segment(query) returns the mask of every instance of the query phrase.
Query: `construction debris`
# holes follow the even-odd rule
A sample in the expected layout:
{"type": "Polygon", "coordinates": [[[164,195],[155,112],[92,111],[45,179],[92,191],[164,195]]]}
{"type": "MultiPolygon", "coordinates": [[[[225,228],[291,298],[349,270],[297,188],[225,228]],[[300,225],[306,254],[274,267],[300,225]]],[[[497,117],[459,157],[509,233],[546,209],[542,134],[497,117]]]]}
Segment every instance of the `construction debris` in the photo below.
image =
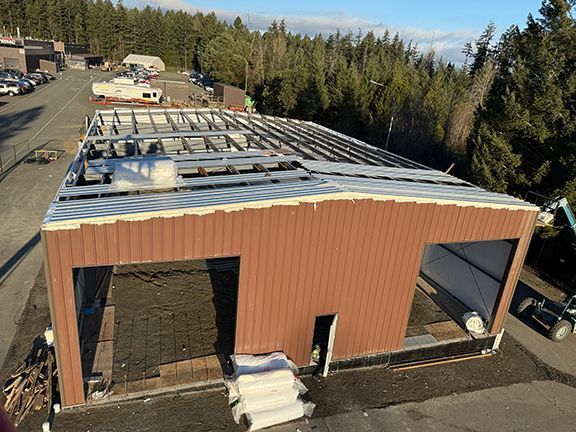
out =
{"type": "Polygon", "coordinates": [[[32,350],[26,359],[6,383],[3,389],[6,399],[4,406],[6,411],[13,421],[15,426],[18,426],[28,413],[33,410],[36,411],[41,410],[46,404],[51,403],[57,372],[53,350],[47,345],[45,339],[37,337],[32,350]]]}

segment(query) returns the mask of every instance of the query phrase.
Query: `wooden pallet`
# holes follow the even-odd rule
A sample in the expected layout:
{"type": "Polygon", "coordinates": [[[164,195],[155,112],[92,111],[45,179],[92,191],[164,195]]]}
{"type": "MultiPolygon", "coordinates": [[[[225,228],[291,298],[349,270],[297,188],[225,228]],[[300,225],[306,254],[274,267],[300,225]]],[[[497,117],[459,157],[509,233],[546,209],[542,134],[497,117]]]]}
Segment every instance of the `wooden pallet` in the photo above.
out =
{"type": "Polygon", "coordinates": [[[216,355],[201,357],[193,359],[189,359],[160,365],[160,381],[162,387],[201,382],[222,378],[222,369],[219,361],[216,355]]]}

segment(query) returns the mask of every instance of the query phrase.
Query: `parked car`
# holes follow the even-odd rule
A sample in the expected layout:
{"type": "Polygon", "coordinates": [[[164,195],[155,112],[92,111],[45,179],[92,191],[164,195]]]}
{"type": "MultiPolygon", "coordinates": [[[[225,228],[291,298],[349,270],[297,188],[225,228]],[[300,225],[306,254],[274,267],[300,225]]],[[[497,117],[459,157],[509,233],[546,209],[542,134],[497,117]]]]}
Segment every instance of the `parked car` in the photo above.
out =
{"type": "Polygon", "coordinates": [[[189,75],[189,82],[192,82],[196,84],[198,81],[204,78],[204,76],[200,73],[196,71],[192,71],[189,75]]]}
{"type": "Polygon", "coordinates": [[[0,81],[0,95],[5,95],[14,96],[18,94],[21,94],[21,90],[20,86],[16,83],[8,81],[0,81]]]}
{"type": "Polygon", "coordinates": [[[132,71],[127,71],[123,72],[120,72],[116,74],[116,77],[121,78],[135,78],[136,74],[132,71]]]}
{"type": "Polygon", "coordinates": [[[195,84],[205,89],[208,93],[213,93],[214,89],[213,88],[214,82],[212,78],[207,76],[203,76],[203,78],[199,79],[195,84]]]}
{"type": "Polygon", "coordinates": [[[4,70],[2,71],[0,71],[0,79],[18,79],[20,76],[16,74],[14,74],[8,71],[4,70]]]}
{"type": "Polygon", "coordinates": [[[21,77],[23,74],[23,72],[17,69],[4,69],[4,73],[5,72],[14,77],[21,77]]]}
{"type": "Polygon", "coordinates": [[[19,80],[17,84],[20,86],[22,94],[31,92],[33,90],[34,86],[33,84],[24,78],[23,78],[19,80]]]}
{"type": "Polygon", "coordinates": [[[40,77],[32,75],[33,74],[27,74],[23,77],[28,80],[29,80],[35,84],[33,85],[39,85],[43,83],[43,81],[40,77]]]}
{"type": "Polygon", "coordinates": [[[47,72],[39,70],[38,69],[35,73],[41,74],[47,81],[54,80],[55,78],[56,77],[47,72]]]}
{"type": "Polygon", "coordinates": [[[41,83],[45,83],[48,82],[48,79],[43,75],[41,73],[37,73],[33,72],[26,75],[27,77],[39,80],[41,83]]]}

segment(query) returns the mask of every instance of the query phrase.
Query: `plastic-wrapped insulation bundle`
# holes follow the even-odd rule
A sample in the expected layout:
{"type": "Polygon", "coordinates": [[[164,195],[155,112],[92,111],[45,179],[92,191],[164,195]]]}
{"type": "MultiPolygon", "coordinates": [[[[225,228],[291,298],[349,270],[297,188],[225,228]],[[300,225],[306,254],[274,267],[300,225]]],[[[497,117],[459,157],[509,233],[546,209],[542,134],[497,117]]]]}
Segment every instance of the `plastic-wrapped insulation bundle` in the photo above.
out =
{"type": "Polygon", "coordinates": [[[277,352],[262,356],[240,355],[231,356],[235,374],[224,382],[229,390],[229,403],[234,404],[232,411],[235,421],[239,424],[241,416],[245,414],[250,426],[249,432],[299,418],[305,415],[311,415],[315,406],[312,402],[307,402],[301,399],[299,395],[305,394],[308,390],[295,374],[297,374],[297,369],[293,363],[287,359],[284,353],[277,352]]]}

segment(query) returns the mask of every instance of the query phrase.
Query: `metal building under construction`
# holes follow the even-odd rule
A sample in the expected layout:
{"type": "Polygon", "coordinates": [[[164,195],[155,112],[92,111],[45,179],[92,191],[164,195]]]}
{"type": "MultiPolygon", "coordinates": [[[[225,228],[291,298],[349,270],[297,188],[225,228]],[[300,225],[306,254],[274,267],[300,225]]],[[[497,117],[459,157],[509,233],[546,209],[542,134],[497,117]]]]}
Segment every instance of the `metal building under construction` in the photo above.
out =
{"type": "MultiPolygon", "coordinates": [[[[127,355],[122,371],[150,362],[152,342],[138,360],[133,353],[143,339],[132,339],[124,353],[115,345],[122,335],[133,334],[143,316],[132,318],[130,329],[114,327],[113,309],[107,308],[122,288],[130,300],[131,284],[119,289],[122,267],[205,260],[208,269],[225,270],[237,263],[237,284],[229,323],[216,304],[215,325],[201,320],[200,330],[217,328],[221,333],[213,355],[222,340],[232,341],[230,352],[255,354],[282,350],[300,366],[310,366],[313,347],[320,345],[327,367],[338,362],[446,343],[448,339],[474,340],[459,320],[464,312],[477,312],[486,326],[485,337],[500,333],[520,272],[539,209],[513,197],[485,191],[467,182],[374,147],[311,122],[228,111],[164,109],[119,109],[95,112],[78,153],[46,215],[41,230],[63,405],[83,404],[88,395],[87,384],[98,379],[97,363],[104,377],[116,358],[127,355]],[[427,322],[416,331],[409,321],[417,293],[440,305],[450,318],[441,323],[427,322]],[[89,335],[85,327],[97,315],[98,330],[89,335]],[[85,365],[85,352],[92,351],[91,364],[85,365]]],[[[169,339],[170,358],[160,352],[152,370],[146,365],[133,380],[124,372],[123,392],[218,379],[221,371],[211,355],[191,354],[193,342],[183,341],[192,329],[190,314],[184,311],[185,325],[173,314],[158,320],[161,335],[175,335],[159,338],[160,344],[169,339]]],[[[186,295],[185,288],[170,289],[170,283],[158,283],[150,302],[186,295]]],[[[140,300],[136,284],[146,276],[133,283],[133,301],[140,300]]],[[[146,335],[158,326],[146,319],[146,335]]],[[[201,292],[190,282],[191,296],[201,292]]]]}

